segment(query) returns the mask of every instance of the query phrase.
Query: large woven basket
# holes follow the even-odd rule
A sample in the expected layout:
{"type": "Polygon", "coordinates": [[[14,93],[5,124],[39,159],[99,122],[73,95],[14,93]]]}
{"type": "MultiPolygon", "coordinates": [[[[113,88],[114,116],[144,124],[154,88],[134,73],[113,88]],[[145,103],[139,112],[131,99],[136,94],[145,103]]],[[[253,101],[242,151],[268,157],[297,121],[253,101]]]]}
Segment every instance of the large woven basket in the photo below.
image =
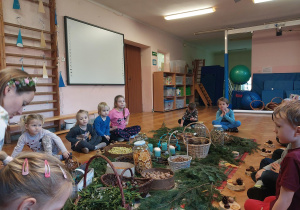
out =
{"type": "MultiPolygon", "coordinates": [[[[120,180],[124,182],[132,181],[137,182],[138,186],[137,188],[133,188],[133,190],[138,189],[138,190],[142,197],[145,197],[148,193],[150,191],[152,182],[153,180],[149,178],[137,178],[133,177],[133,173],[131,169],[129,168],[128,168],[124,170],[120,176],[120,180]],[[129,170],[131,174],[131,177],[124,177],[123,174],[128,170],[129,170]]],[[[109,186],[117,186],[118,184],[116,175],[112,173],[108,173],[101,176],[101,181],[104,185],[109,186]]]]}
{"type": "Polygon", "coordinates": [[[189,153],[192,157],[193,158],[205,158],[208,154],[211,143],[211,139],[209,130],[204,124],[195,122],[197,123],[191,123],[185,127],[183,132],[185,135],[186,131],[185,133],[186,128],[194,125],[195,128],[200,125],[205,127],[206,130],[205,135],[203,131],[201,132],[199,128],[197,131],[197,129],[195,129],[197,138],[192,138],[193,142],[192,144],[189,143],[190,139],[185,136],[184,137],[185,142],[187,149],[188,155],[189,153]],[[202,143],[206,141],[207,141],[207,139],[209,143],[202,143]],[[202,135],[198,137],[197,136],[197,135],[202,135]],[[198,131],[199,129],[199,133],[198,132],[198,131]]]}
{"type": "MultiPolygon", "coordinates": [[[[191,164],[192,157],[188,155],[188,149],[187,151],[187,155],[179,155],[171,156],[168,158],[168,162],[171,170],[174,172],[181,169],[188,168],[190,167],[190,162],[191,164]],[[178,158],[181,157],[187,159],[187,161],[179,162],[172,161],[177,158],[178,158]]],[[[169,143],[170,146],[170,140],[172,135],[170,135],[168,143],[169,143]]],[[[170,149],[169,150],[169,154],[171,154],[170,149]]]]}
{"type": "MultiPolygon", "coordinates": [[[[120,178],[117,174],[117,172],[114,166],[110,160],[106,157],[102,155],[96,155],[92,157],[91,157],[87,164],[86,165],[84,177],[84,183],[83,188],[86,188],[86,184],[87,176],[89,168],[89,166],[93,159],[97,158],[101,158],[107,161],[107,162],[111,167],[113,169],[114,173],[116,175],[116,179],[117,185],[115,186],[119,187],[121,195],[122,203],[122,207],[127,210],[131,210],[132,209],[130,205],[126,203],[122,186],[120,178]]],[[[76,200],[74,204],[77,205],[77,204],[81,197],[79,196],[76,200]]]]}

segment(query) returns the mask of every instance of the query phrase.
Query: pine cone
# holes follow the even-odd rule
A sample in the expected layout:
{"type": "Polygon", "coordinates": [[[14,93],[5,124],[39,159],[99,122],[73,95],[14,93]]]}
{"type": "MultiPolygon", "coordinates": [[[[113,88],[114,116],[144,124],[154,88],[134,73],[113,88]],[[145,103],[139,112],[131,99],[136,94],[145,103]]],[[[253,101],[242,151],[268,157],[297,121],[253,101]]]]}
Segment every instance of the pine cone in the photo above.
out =
{"type": "Polygon", "coordinates": [[[241,178],[237,178],[239,179],[236,179],[237,184],[239,185],[243,185],[243,180],[241,178]]]}
{"type": "Polygon", "coordinates": [[[230,204],[228,203],[224,205],[225,210],[226,209],[229,209],[230,208],[230,204]]]}
{"type": "Polygon", "coordinates": [[[260,150],[263,152],[266,152],[266,149],[264,148],[260,150]]]}
{"type": "Polygon", "coordinates": [[[272,144],[274,143],[270,140],[269,139],[266,143],[271,145],[272,144]]]}
{"type": "Polygon", "coordinates": [[[224,205],[228,204],[229,203],[228,198],[227,196],[223,196],[222,201],[224,205]]]}

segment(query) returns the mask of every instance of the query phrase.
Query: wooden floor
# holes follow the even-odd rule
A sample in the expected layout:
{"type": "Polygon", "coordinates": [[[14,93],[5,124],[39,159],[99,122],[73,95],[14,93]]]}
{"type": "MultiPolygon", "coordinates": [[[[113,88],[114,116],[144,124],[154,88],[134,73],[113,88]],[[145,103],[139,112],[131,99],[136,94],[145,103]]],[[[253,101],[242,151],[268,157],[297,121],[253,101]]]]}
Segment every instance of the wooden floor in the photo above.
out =
{"type": "MultiPolygon", "coordinates": [[[[239,136],[245,138],[249,138],[256,139],[258,143],[262,144],[269,139],[275,142],[276,148],[280,148],[280,145],[275,140],[274,125],[271,118],[271,114],[240,114],[235,114],[235,119],[241,121],[242,125],[239,129],[239,133],[230,133],[230,134],[239,136]]],[[[173,127],[178,126],[177,121],[182,116],[185,111],[184,109],[180,110],[163,113],[145,113],[131,114],[130,119],[129,126],[136,125],[140,125],[143,133],[146,133],[150,138],[152,135],[151,130],[155,130],[161,127],[162,123],[165,123],[167,127],[173,127]]],[[[264,158],[258,153],[247,156],[244,163],[239,167],[233,178],[241,177],[245,181],[246,189],[253,187],[254,183],[251,178],[245,175],[245,169],[251,166],[258,167],[261,159],[264,158]]],[[[199,115],[199,121],[203,121],[206,126],[211,130],[213,126],[211,124],[212,120],[214,120],[217,109],[217,107],[211,107],[207,108],[203,107],[198,107],[199,115]]],[[[247,198],[246,191],[242,192],[234,192],[226,189],[221,192],[225,195],[230,195],[236,197],[237,202],[243,206],[244,203],[247,198]]],[[[86,161],[96,153],[92,152],[89,154],[81,154],[72,152],[78,158],[80,162],[86,161]]],[[[10,154],[17,142],[13,142],[12,144],[4,145],[3,150],[10,154]]],[[[60,135],[68,150],[71,151],[69,142],[65,139],[65,135],[60,135]]],[[[23,150],[29,150],[27,147],[23,150]]]]}

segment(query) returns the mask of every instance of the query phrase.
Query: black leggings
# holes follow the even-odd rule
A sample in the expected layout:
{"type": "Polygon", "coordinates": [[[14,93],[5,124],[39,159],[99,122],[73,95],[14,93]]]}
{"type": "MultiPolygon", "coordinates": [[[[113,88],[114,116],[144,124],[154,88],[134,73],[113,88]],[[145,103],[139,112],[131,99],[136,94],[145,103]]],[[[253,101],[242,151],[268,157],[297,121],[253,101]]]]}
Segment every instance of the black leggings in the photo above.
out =
{"type": "Polygon", "coordinates": [[[81,140],[77,145],[72,147],[72,150],[77,152],[81,152],[82,147],[83,148],[87,148],[91,151],[95,150],[95,146],[99,144],[99,143],[104,142],[108,144],[106,139],[103,141],[103,140],[100,136],[96,136],[98,137],[92,139],[92,140],[88,141],[84,140],[81,140]]]}

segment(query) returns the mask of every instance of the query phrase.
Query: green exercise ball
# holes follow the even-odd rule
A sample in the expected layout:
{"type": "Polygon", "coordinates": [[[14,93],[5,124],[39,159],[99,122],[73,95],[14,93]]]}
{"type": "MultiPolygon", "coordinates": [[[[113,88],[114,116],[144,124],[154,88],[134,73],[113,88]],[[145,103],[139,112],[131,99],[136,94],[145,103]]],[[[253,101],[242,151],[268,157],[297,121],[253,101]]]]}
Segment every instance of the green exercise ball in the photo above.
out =
{"type": "Polygon", "coordinates": [[[241,85],[247,83],[251,76],[251,73],[247,66],[241,65],[236,65],[231,69],[229,77],[233,84],[236,84],[241,85]]]}

